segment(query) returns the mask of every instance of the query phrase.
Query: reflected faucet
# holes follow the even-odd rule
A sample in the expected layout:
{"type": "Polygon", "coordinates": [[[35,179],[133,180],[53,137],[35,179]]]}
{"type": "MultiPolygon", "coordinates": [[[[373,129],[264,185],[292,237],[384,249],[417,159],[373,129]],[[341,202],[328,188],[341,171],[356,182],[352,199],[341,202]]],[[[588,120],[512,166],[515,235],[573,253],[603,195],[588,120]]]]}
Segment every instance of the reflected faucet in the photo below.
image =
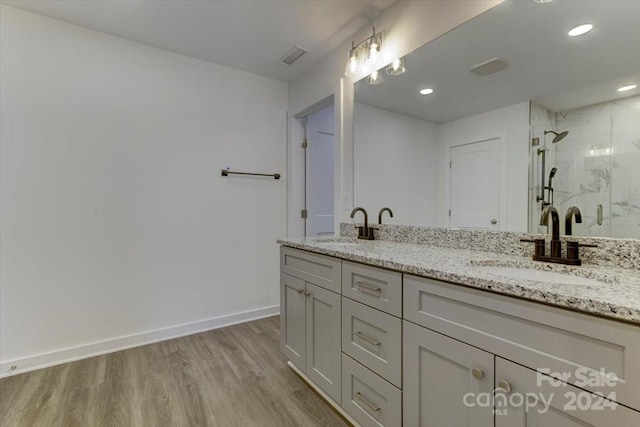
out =
{"type": "Polygon", "coordinates": [[[561,258],[561,247],[559,223],[559,218],[558,213],[555,207],[551,206],[546,206],[543,211],[541,216],[540,223],[541,226],[546,225],[548,228],[549,224],[549,216],[551,216],[551,230],[552,234],[551,247],[551,258],[561,258]]]}
{"type": "Polygon", "coordinates": [[[365,209],[361,207],[357,207],[352,210],[350,217],[353,219],[355,215],[358,211],[362,212],[364,216],[364,226],[362,227],[358,226],[358,239],[373,240],[374,238],[373,231],[368,225],[368,215],[365,209]]]}
{"type": "Polygon", "coordinates": [[[385,211],[389,212],[390,217],[392,218],[394,217],[393,213],[390,208],[386,207],[384,207],[379,211],[378,218],[378,224],[381,225],[382,225],[382,215],[385,211]]]}
{"type": "Polygon", "coordinates": [[[581,213],[578,207],[572,206],[566,211],[565,222],[565,235],[572,235],[572,220],[575,216],[575,223],[582,223],[581,213]]]}

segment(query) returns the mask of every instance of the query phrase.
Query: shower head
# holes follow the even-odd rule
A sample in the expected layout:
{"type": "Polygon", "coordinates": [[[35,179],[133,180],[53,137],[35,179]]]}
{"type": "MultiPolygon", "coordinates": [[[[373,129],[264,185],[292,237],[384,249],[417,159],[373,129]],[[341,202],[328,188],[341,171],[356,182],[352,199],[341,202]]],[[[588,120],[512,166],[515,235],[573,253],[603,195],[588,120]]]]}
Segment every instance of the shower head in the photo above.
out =
{"type": "Polygon", "coordinates": [[[566,137],[568,135],[569,131],[564,131],[559,133],[554,131],[549,131],[545,130],[544,133],[545,137],[548,133],[553,133],[555,136],[552,141],[552,143],[556,143],[560,141],[566,137]]]}

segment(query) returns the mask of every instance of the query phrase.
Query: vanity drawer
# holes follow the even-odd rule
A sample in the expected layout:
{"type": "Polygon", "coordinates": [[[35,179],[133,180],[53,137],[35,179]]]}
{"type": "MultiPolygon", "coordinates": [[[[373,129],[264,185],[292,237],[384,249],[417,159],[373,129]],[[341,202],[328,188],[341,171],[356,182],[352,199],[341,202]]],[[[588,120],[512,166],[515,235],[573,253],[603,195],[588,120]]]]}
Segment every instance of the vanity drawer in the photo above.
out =
{"type": "Polygon", "coordinates": [[[359,303],[343,297],[342,302],[342,351],[401,389],[402,365],[401,350],[402,346],[402,324],[400,319],[359,303]]]}
{"type": "Polygon", "coordinates": [[[430,279],[405,275],[404,282],[404,315],[407,320],[536,370],[544,370],[559,378],[558,372],[565,375],[564,381],[590,391],[601,393],[608,397],[612,392],[618,402],[640,411],[640,370],[637,365],[640,358],[640,327],[493,293],[430,279]],[[614,373],[622,381],[612,381],[608,374],[614,373]]]}
{"type": "Polygon", "coordinates": [[[320,286],[337,293],[341,292],[341,261],[340,259],[301,250],[286,247],[282,246],[281,249],[280,263],[281,271],[289,275],[320,286]]]}
{"type": "Polygon", "coordinates": [[[402,391],[392,385],[343,353],[342,358],[342,391],[343,395],[342,404],[343,409],[357,421],[363,427],[374,427],[387,426],[396,427],[401,425],[402,391]]]}
{"type": "Polygon", "coordinates": [[[398,317],[402,317],[402,274],[384,269],[368,266],[347,261],[343,261],[342,266],[342,294],[350,298],[398,317]]]}

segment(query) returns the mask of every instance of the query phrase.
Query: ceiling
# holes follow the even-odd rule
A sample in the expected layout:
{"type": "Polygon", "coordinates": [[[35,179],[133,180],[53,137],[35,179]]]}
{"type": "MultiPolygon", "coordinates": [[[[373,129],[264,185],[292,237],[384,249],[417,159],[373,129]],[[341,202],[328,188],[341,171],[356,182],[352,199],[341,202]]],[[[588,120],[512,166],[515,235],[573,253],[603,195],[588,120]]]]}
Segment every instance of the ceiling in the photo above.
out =
{"type": "Polygon", "coordinates": [[[371,20],[396,0],[235,0],[231,1],[209,0],[133,0],[125,1],[101,0],[1,0],[2,4],[22,9],[120,37],[256,74],[287,82],[295,79],[313,64],[371,20]],[[295,44],[310,50],[291,66],[280,64],[280,60],[295,44]]]}
{"type": "Polygon", "coordinates": [[[361,81],[356,84],[356,101],[439,124],[522,102],[533,100],[553,111],[561,111],[640,93],[640,0],[556,0],[546,3],[538,3],[531,0],[508,0],[406,56],[406,72],[398,76],[390,76],[383,72],[384,82],[374,87],[361,81]],[[504,58],[510,64],[507,68],[494,74],[480,77],[469,72],[470,67],[495,57],[504,58]],[[593,23],[594,30],[582,36],[573,38],[566,36],[569,30],[582,23],[593,23]],[[615,90],[630,81],[639,85],[634,91],[620,93],[615,90]],[[431,95],[419,95],[418,91],[426,86],[436,91],[431,95]]]}

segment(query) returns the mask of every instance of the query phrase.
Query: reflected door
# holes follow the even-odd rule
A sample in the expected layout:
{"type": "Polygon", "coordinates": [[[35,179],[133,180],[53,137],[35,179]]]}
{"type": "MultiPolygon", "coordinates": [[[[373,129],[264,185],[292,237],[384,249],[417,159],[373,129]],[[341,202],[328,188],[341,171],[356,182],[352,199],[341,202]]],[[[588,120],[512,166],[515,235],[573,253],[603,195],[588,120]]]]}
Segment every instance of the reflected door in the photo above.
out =
{"type": "Polygon", "coordinates": [[[450,227],[497,230],[500,228],[500,138],[451,147],[450,182],[450,200],[449,223],[450,227]]]}
{"type": "Polygon", "coordinates": [[[333,235],[334,231],[334,156],[335,150],[334,145],[334,115],[333,104],[311,114],[307,118],[306,178],[306,208],[307,212],[306,227],[306,236],[322,236],[333,235]]]}

